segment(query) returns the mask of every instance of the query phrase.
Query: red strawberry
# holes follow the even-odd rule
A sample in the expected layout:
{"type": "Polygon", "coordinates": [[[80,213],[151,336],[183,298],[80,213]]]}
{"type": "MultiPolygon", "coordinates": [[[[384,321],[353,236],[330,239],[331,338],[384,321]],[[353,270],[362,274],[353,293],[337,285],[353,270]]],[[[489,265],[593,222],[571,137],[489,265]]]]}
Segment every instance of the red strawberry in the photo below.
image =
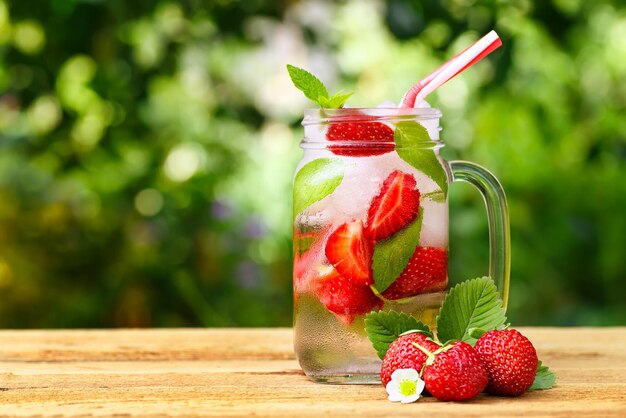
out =
{"type": "Polygon", "coordinates": [[[422,375],[427,391],[438,399],[444,401],[462,401],[470,399],[482,392],[488,383],[488,375],[477,352],[468,344],[464,342],[458,341],[451,344],[450,348],[434,355],[434,359],[428,359],[422,375]]]}
{"type": "Polygon", "coordinates": [[[373,292],[370,287],[356,284],[340,275],[334,268],[329,273],[320,278],[317,284],[316,289],[320,302],[330,311],[336,315],[341,320],[347,324],[351,323],[355,316],[364,314],[369,312],[376,308],[382,309],[383,303],[373,292]]]}
{"type": "MultiPolygon", "coordinates": [[[[381,122],[367,121],[354,121],[352,122],[335,123],[330,125],[326,136],[329,141],[355,141],[355,144],[337,145],[331,145],[328,147],[334,154],[352,156],[356,157],[365,156],[380,155],[394,150],[394,132],[389,126],[381,122]]],[[[362,117],[366,120],[368,118],[362,117]]]]}
{"type": "Polygon", "coordinates": [[[447,285],[447,277],[448,269],[447,265],[448,257],[447,251],[434,247],[426,247],[418,246],[412,256],[407,266],[400,275],[382,294],[387,299],[395,300],[416,295],[445,289],[447,285]]]}
{"type": "Polygon", "coordinates": [[[404,173],[396,170],[389,175],[384,182],[378,195],[374,197],[368,210],[367,223],[368,235],[375,241],[386,239],[412,222],[418,216],[420,201],[420,192],[416,188],[416,181],[413,175],[404,173]]]}
{"type": "Polygon", "coordinates": [[[317,241],[312,244],[310,248],[302,253],[295,251],[294,256],[293,268],[294,284],[294,290],[299,292],[308,290],[309,282],[311,277],[314,277],[315,273],[315,266],[319,264],[323,261],[323,246],[321,241],[317,241]]]}
{"type": "Polygon", "coordinates": [[[294,290],[301,292],[309,290],[309,283],[316,275],[318,267],[322,266],[322,262],[324,262],[325,237],[328,235],[329,226],[315,228],[304,224],[299,224],[294,230],[293,236],[294,256],[293,268],[294,282],[294,290]]]}
{"type": "Polygon", "coordinates": [[[372,240],[366,236],[361,221],[354,221],[349,223],[343,224],[330,234],[326,246],[325,253],[328,260],[337,270],[341,275],[359,285],[369,286],[373,283],[372,264],[373,248],[374,244],[372,240]]]}
{"type": "Polygon", "coordinates": [[[427,355],[415,346],[415,342],[427,350],[433,352],[441,347],[437,344],[428,340],[424,334],[416,333],[407,334],[399,337],[391,343],[383,360],[381,368],[381,382],[385,387],[391,379],[391,375],[395,370],[409,368],[415,369],[419,373],[427,359],[427,355]]]}
{"type": "Polygon", "coordinates": [[[489,374],[489,383],[486,390],[490,394],[509,396],[518,396],[526,392],[532,384],[536,374],[538,363],[538,359],[535,348],[529,340],[519,332],[513,329],[495,330],[486,332],[478,340],[475,347],[489,374]]]}

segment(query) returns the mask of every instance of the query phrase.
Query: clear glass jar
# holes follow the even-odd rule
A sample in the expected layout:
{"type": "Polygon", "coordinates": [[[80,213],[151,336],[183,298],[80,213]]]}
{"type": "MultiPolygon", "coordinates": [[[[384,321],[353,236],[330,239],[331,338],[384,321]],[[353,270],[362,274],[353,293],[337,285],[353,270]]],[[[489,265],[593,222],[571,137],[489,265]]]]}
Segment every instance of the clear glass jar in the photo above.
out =
{"type": "Polygon", "coordinates": [[[448,185],[455,180],[463,180],[475,185],[485,198],[490,226],[490,275],[499,286],[503,300],[507,300],[509,272],[509,231],[507,207],[503,190],[493,175],[475,164],[460,161],[448,163],[438,153],[443,144],[439,139],[439,110],[431,108],[377,109],[312,109],[305,111],[303,148],[305,153],[297,168],[294,181],[294,344],[297,357],[306,375],[314,381],[330,383],[379,383],[380,362],[364,332],[364,318],[367,313],[381,309],[407,313],[434,329],[436,316],[448,287],[448,185]]]}

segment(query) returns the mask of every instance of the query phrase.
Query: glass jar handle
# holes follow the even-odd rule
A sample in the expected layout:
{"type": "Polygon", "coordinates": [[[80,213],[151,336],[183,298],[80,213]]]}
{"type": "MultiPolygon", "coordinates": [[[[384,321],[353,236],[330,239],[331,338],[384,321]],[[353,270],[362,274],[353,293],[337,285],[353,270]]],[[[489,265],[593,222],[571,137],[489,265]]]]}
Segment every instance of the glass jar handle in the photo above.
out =
{"type": "Polygon", "coordinates": [[[453,181],[465,181],[476,187],[482,195],[486,205],[489,229],[490,251],[490,257],[489,274],[496,284],[499,290],[505,309],[507,305],[510,280],[510,230],[508,208],[505,194],[501,185],[494,175],[486,169],[476,164],[465,161],[452,161],[450,165],[453,176],[453,181]]]}

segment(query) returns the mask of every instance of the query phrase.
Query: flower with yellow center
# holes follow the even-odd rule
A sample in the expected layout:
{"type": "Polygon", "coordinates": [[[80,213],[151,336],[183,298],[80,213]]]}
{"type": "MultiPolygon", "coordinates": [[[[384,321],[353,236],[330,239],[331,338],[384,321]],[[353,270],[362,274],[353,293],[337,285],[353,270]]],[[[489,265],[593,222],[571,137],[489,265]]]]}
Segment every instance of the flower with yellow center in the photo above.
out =
{"type": "Polygon", "coordinates": [[[420,396],[425,386],[424,381],[419,377],[419,373],[414,369],[398,369],[393,372],[390,380],[386,387],[388,395],[388,399],[393,402],[410,403],[415,402],[420,396]]]}

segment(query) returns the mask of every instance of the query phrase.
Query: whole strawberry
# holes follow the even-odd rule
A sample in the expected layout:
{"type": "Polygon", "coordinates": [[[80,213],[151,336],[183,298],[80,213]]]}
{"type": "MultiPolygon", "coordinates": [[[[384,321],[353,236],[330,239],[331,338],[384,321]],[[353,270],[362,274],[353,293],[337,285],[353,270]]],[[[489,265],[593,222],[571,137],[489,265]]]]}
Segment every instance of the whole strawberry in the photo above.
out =
{"type": "Polygon", "coordinates": [[[420,373],[428,356],[414,345],[417,344],[429,351],[433,352],[440,348],[439,345],[427,339],[426,335],[416,332],[401,336],[391,343],[383,360],[381,368],[381,381],[384,387],[391,379],[391,375],[395,370],[411,368],[420,373]]]}
{"type": "Polygon", "coordinates": [[[463,401],[471,399],[483,391],[488,383],[488,375],[476,351],[468,343],[458,341],[451,344],[449,349],[439,352],[429,359],[423,373],[423,379],[427,390],[436,398],[443,401],[463,401]]]}
{"type": "Polygon", "coordinates": [[[489,383],[486,389],[488,393],[506,396],[518,396],[526,392],[533,383],[537,371],[538,359],[535,348],[529,340],[519,332],[513,329],[488,331],[479,338],[475,347],[489,374],[489,383]]]}

